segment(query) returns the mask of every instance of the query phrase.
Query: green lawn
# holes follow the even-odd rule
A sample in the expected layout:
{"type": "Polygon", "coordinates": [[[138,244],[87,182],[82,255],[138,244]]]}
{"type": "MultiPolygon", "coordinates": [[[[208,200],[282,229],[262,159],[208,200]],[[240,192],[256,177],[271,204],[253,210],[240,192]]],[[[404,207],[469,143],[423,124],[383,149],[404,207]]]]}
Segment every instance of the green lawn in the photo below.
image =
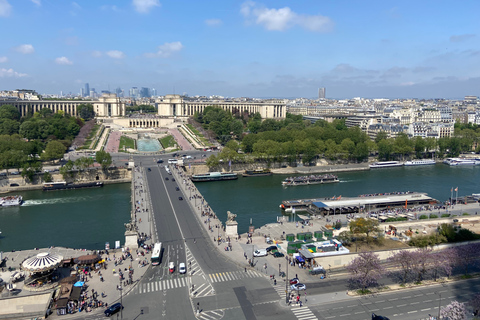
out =
{"type": "Polygon", "coordinates": [[[135,143],[134,139],[129,138],[125,136],[122,136],[120,137],[119,150],[123,150],[124,148],[124,147],[132,149],[135,149],[135,143]]]}
{"type": "Polygon", "coordinates": [[[197,137],[200,141],[202,143],[205,145],[207,145],[209,144],[207,139],[193,126],[190,124],[186,124],[186,125],[197,137]]]}
{"type": "Polygon", "coordinates": [[[173,136],[169,135],[161,139],[159,139],[159,140],[161,144],[164,149],[171,147],[175,147],[176,146],[176,142],[173,136]]]}

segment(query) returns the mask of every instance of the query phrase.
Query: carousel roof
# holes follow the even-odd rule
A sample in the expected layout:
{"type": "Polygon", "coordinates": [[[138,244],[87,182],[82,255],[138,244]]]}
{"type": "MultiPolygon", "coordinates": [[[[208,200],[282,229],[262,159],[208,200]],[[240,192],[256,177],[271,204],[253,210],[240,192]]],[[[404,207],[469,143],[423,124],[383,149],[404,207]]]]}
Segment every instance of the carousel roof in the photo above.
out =
{"type": "Polygon", "coordinates": [[[93,254],[91,255],[85,255],[74,259],[74,261],[76,264],[83,265],[92,264],[97,262],[101,260],[101,256],[97,254],[93,254]]]}
{"type": "Polygon", "coordinates": [[[50,270],[55,268],[63,261],[63,256],[58,255],[56,254],[52,254],[48,252],[44,252],[36,255],[36,256],[26,259],[22,264],[23,268],[28,271],[33,272],[41,272],[50,270]]]}

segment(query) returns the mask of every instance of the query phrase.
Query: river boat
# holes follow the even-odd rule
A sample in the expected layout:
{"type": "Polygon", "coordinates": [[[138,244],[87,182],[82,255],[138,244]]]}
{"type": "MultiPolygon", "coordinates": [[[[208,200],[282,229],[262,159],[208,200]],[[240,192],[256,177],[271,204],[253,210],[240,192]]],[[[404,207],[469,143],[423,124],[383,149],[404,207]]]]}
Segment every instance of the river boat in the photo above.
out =
{"type": "Polygon", "coordinates": [[[16,195],[14,196],[1,197],[0,200],[0,206],[2,207],[19,206],[23,203],[23,199],[21,195],[16,195]]]}
{"type": "Polygon", "coordinates": [[[314,175],[306,176],[290,177],[285,179],[282,183],[283,186],[291,186],[308,185],[319,184],[334,183],[339,182],[338,177],[335,175],[329,174],[325,174],[323,175],[314,175]]]}
{"type": "Polygon", "coordinates": [[[444,160],[444,163],[449,165],[452,166],[475,165],[476,165],[480,164],[480,161],[474,160],[476,159],[457,158],[448,158],[444,160]]]}
{"type": "Polygon", "coordinates": [[[75,183],[68,183],[64,181],[60,182],[48,182],[43,184],[43,191],[47,191],[68,190],[75,189],[88,188],[99,188],[104,186],[103,182],[99,182],[75,183]]]}
{"type": "Polygon", "coordinates": [[[238,179],[238,175],[237,173],[233,173],[213,172],[209,172],[211,173],[198,174],[192,175],[191,180],[191,181],[196,182],[219,181],[226,180],[233,180],[238,179]]]}
{"type": "Polygon", "coordinates": [[[247,170],[241,175],[244,177],[263,176],[268,176],[273,174],[270,169],[257,169],[253,170],[247,170]]]}
{"type": "Polygon", "coordinates": [[[381,162],[375,162],[369,165],[370,168],[381,168],[392,167],[396,167],[403,166],[403,163],[399,161],[385,161],[381,162]]]}
{"type": "Polygon", "coordinates": [[[431,159],[424,159],[422,160],[415,160],[407,161],[403,164],[406,166],[411,166],[428,165],[433,165],[436,163],[435,160],[431,159]]]}

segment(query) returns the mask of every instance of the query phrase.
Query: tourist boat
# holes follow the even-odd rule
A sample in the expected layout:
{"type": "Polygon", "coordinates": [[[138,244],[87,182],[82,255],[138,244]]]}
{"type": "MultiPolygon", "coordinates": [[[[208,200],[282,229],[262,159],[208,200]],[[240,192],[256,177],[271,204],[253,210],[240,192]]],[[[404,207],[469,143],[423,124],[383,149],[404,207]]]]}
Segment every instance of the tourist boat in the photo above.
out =
{"type": "Polygon", "coordinates": [[[244,177],[261,176],[267,176],[272,175],[272,173],[270,169],[256,169],[254,170],[247,170],[241,175],[244,177]]]}
{"type": "Polygon", "coordinates": [[[191,181],[196,182],[216,181],[229,180],[233,180],[238,179],[238,177],[237,173],[232,173],[226,172],[228,173],[218,172],[209,172],[211,173],[198,174],[192,175],[191,180],[191,181]]]}
{"type": "Polygon", "coordinates": [[[0,199],[0,206],[3,207],[15,206],[19,206],[23,203],[23,199],[21,195],[14,195],[16,196],[12,196],[2,197],[0,199]]]}
{"type": "Polygon", "coordinates": [[[74,189],[87,188],[96,188],[103,187],[103,182],[99,182],[77,183],[68,183],[64,181],[60,182],[48,182],[43,184],[43,191],[47,191],[66,190],[74,189]]]}
{"type": "Polygon", "coordinates": [[[476,159],[457,158],[448,158],[444,160],[444,163],[450,165],[450,166],[469,165],[476,165],[480,164],[480,161],[474,160],[476,159]]]}
{"type": "Polygon", "coordinates": [[[369,165],[370,168],[377,168],[392,167],[396,167],[403,166],[403,163],[399,161],[385,161],[381,162],[376,162],[369,165]]]}
{"type": "Polygon", "coordinates": [[[325,174],[323,175],[314,175],[306,176],[290,177],[285,179],[282,183],[283,186],[291,186],[306,185],[317,184],[334,183],[339,182],[338,177],[334,175],[330,174],[325,174]]]}
{"type": "Polygon", "coordinates": [[[432,165],[436,163],[435,160],[429,159],[425,159],[423,160],[415,160],[407,161],[403,164],[406,166],[411,166],[428,165],[432,165]]]}

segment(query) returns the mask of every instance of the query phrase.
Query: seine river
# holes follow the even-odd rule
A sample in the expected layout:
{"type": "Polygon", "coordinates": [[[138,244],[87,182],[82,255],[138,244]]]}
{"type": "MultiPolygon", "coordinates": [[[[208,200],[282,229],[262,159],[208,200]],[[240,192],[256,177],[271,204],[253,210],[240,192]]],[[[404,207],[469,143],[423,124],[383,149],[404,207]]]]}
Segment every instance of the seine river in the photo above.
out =
{"type": "MultiPolygon", "coordinates": [[[[242,178],[232,181],[197,183],[196,185],[207,201],[223,222],[226,222],[227,210],[237,214],[238,232],[247,233],[251,218],[256,227],[276,221],[277,217],[283,215],[279,207],[282,200],[310,198],[322,198],[335,196],[352,197],[367,193],[377,193],[399,191],[412,191],[425,192],[434,198],[443,201],[449,199],[451,188],[459,187],[459,196],[480,193],[480,166],[473,167],[451,167],[444,164],[430,166],[386,168],[358,172],[338,173],[341,183],[321,185],[302,186],[283,188],[280,182],[288,176],[282,175],[242,178]]],[[[6,251],[56,246],[91,249],[103,249],[108,241],[113,248],[116,239],[124,243],[124,223],[130,219],[130,183],[107,185],[100,189],[89,189],[47,192],[39,191],[18,192],[25,198],[25,203],[22,207],[8,208],[0,208],[0,251],[6,251]]]]}
{"type": "Polygon", "coordinates": [[[445,164],[438,164],[425,166],[385,168],[366,171],[338,173],[340,183],[321,185],[299,186],[283,188],[281,182],[288,176],[282,175],[276,175],[261,177],[241,177],[237,180],[230,181],[196,183],[197,187],[206,200],[222,221],[226,221],[228,211],[237,214],[238,228],[239,233],[247,233],[251,218],[255,227],[276,221],[277,216],[282,216],[282,211],[278,208],[282,200],[286,200],[310,198],[323,198],[336,196],[349,197],[355,197],[361,194],[400,191],[410,191],[425,192],[437,200],[444,201],[450,197],[451,188],[459,187],[458,196],[480,193],[480,166],[456,167],[451,167],[445,164]]]}
{"type": "Polygon", "coordinates": [[[124,233],[125,229],[123,224],[130,219],[130,183],[120,184],[106,185],[102,188],[96,189],[86,189],[45,192],[41,190],[17,192],[23,196],[25,203],[20,207],[14,207],[0,208],[0,251],[6,251],[49,247],[54,246],[59,246],[72,248],[101,249],[105,248],[105,242],[109,242],[112,249],[118,239],[123,246],[125,240],[124,233]]]}

